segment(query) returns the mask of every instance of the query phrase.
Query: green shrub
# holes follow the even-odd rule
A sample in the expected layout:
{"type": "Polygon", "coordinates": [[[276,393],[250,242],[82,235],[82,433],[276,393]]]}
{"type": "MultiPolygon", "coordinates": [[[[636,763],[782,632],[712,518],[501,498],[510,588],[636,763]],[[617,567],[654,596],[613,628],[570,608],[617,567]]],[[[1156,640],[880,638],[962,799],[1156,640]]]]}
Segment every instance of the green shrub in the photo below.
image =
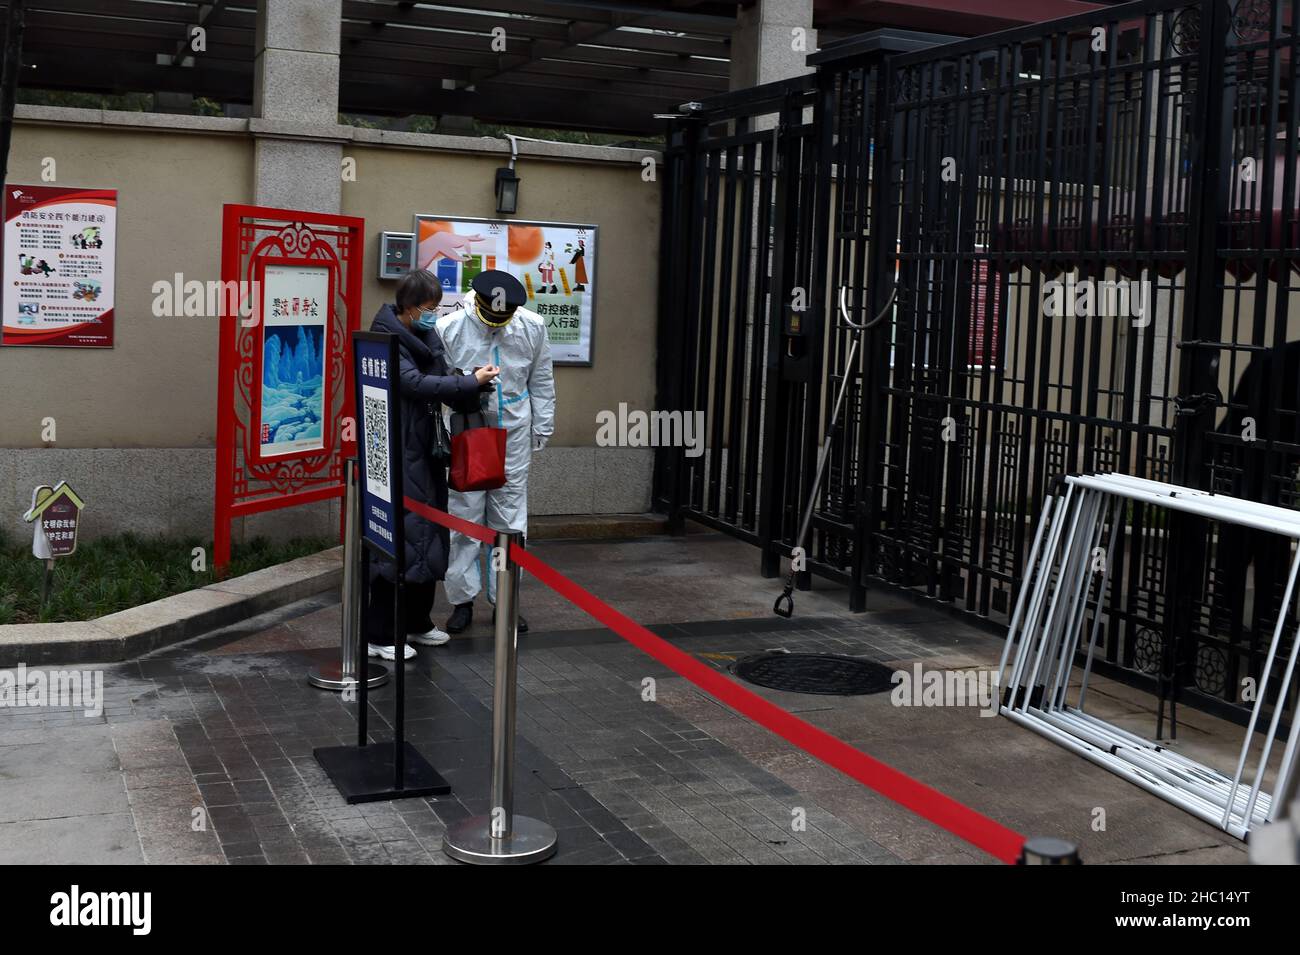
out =
{"type": "MultiPolygon", "coordinates": [[[[144,538],[130,533],[79,542],[75,555],[56,561],[50,598],[43,612],[39,604],[45,564],[31,555],[30,540],[17,542],[0,531],[0,624],[72,621],[91,619],[213,583],[216,579],[211,568],[212,543],[198,538],[144,538]],[[193,549],[202,546],[206,550],[208,568],[201,572],[192,571],[193,549]]],[[[338,541],[325,538],[305,538],[278,544],[259,538],[234,547],[227,577],[237,576],[330,548],[338,541]]]]}

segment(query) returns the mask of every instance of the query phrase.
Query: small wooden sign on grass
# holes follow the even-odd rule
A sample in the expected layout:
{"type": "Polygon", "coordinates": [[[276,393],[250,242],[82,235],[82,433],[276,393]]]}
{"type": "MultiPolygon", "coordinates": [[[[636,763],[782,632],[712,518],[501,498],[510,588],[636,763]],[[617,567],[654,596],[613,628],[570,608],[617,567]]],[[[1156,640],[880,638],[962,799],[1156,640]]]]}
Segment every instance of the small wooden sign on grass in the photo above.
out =
{"type": "Polygon", "coordinates": [[[46,567],[42,589],[41,608],[45,608],[49,595],[56,558],[71,556],[75,552],[80,514],[85,503],[64,480],[55,486],[41,485],[33,490],[31,506],[24,516],[24,520],[34,524],[32,549],[35,557],[45,561],[46,567]]]}

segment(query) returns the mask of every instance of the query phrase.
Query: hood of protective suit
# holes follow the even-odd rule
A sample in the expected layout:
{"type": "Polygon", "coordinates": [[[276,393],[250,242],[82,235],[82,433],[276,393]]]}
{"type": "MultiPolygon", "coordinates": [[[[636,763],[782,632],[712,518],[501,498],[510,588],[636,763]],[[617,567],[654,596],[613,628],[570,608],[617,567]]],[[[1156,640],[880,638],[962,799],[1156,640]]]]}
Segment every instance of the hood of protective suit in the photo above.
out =
{"type": "MultiPolygon", "coordinates": [[[[469,292],[462,308],[438,319],[437,330],[452,366],[468,373],[477,367],[493,364],[501,369],[495,388],[486,395],[485,411],[497,416],[504,428],[543,438],[549,437],[554,429],[554,383],[552,362],[544,321],[529,309],[520,306],[508,322],[494,328],[479,319],[474,294],[469,292]]],[[[507,464],[514,456],[508,447],[507,464]]],[[[520,459],[526,468],[527,453],[520,459]]]]}
{"type": "MultiPolygon", "coordinates": [[[[466,371],[492,363],[501,369],[494,389],[483,397],[484,410],[506,429],[506,484],[498,489],[466,493],[452,492],[449,506],[452,514],[499,529],[526,533],[528,471],[534,451],[545,443],[554,430],[555,394],[552,360],[544,320],[526,307],[518,308],[509,322],[499,327],[490,327],[479,320],[471,297],[461,309],[438,319],[437,330],[453,366],[466,371]]],[[[445,593],[454,605],[472,601],[480,588],[477,565],[478,541],[453,533],[451,559],[445,581],[445,593]]]]}

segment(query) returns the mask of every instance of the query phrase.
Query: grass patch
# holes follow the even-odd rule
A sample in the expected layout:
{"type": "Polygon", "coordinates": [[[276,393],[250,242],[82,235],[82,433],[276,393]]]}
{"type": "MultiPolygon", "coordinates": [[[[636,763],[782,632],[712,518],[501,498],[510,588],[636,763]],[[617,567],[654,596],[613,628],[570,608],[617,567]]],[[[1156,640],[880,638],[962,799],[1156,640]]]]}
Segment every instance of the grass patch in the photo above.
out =
{"type": "MultiPolygon", "coordinates": [[[[73,556],[56,560],[50,599],[43,613],[39,605],[45,564],[32,556],[29,541],[20,543],[0,534],[0,624],[89,620],[213,583],[216,579],[211,568],[212,544],[199,538],[144,538],[129,533],[80,542],[73,556]],[[205,547],[209,569],[201,572],[192,571],[193,548],[205,547]]],[[[227,577],[234,577],[333,547],[339,542],[326,538],[305,538],[277,544],[259,537],[247,543],[234,545],[227,577]]]]}

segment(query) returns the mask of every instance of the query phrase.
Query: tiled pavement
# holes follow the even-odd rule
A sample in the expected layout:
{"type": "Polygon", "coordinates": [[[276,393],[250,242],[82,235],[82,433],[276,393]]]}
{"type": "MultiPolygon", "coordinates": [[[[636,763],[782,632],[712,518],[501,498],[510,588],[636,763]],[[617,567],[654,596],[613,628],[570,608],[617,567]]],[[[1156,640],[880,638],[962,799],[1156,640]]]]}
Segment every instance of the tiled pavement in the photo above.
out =
{"type": "MultiPolygon", "coordinates": [[[[470,638],[427,650],[407,670],[407,737],[452,782],[452,796],[348,807],[312,757],[313,748],[355,742],[354,705],[305,684],[305,670],[337,645],[338,607],[321,598],[136,662],[104,667],[106,710],[97,718],[49,708],[0,711],[0,862],[452,863],[439,850],[445,826],[487,809],[492,661],[484,619],[470,638]]],[[[516,811],[550,821],[561,837],[554,864],[987,862],[987,857],[825,767],[723,707],[605,630],[544,630],[550,606],[537,594],[527,605],[537,633],[523,638],[520,660],[516,811]]],[[[1242,861],[1239,843],[1003,720],[983,720],[971,711],[898,709],[884,695],[844,699],[762,691],[767,698],[1022,831],[1075,837],[1090,861],[1242,861]],[[1101,803],[1114,819],[1104,838],[1088,831],[1088,812],[1101,803]]],[[[658,626],[659,633],[721,669],[746,652],[770,647],[848,652],[895,665],[971,666],[995,661],[999,641],[932,611],[873,596],[873,614],[817,613],[836,602],[813,593],[800,598],[812,614],[788,623],[757,614],[721,622],[658,626]]],[[[699,619],[770,601],[772,585],[734,568],[734,543],[709,537],[676,541],[685,565],[712,582],[719,595],[690,605],[699,619]]],[[[638,575],[637,547],[663,553],[661,540],[606,545],[617,573],[638,575]]],[[[387,739],[393,696],[392,684],[371,693],[373,738],[387,739]]],[[[562,545],[542,546],[542,556],[577,576],[562,545]]],[[[603,592],[617,603],[618,580],[606,578],[603,592]]]]}

